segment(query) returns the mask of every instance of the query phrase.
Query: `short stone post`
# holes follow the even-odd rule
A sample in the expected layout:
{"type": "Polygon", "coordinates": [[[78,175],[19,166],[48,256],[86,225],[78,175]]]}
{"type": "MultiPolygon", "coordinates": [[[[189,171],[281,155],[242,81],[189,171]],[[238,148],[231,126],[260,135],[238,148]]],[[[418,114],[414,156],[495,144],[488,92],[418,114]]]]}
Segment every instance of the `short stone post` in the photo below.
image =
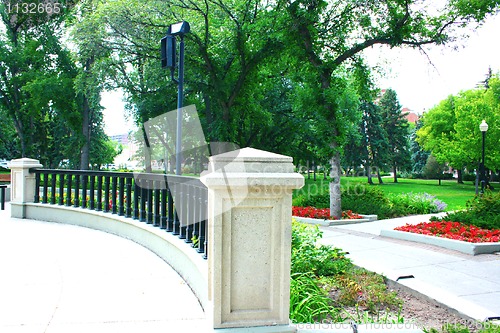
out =
{"type": "Polygon", "coordinates": [[[35,188],[35,175],[29,172],[29,168],[39,168],[43,167],[37,159],[21,158],[21,159],[10,160],[9,166],[11,170],[11,216],[17,218],[26,218],[25,209],[25,203],[34,202],[35,188]]]}
{"type": "Polygon", "coordinates": [[[207,310],[207,318],[212,321],[213,328],[231,328],[230,332],[247,331],[244,327],[252,327],[251,332],[295,332],[294,328],[289,321],[292,199],[292,190],[303,186],[304,180],[302,175],[295,173],[291,157],[276,154],[250,148],[239,150],[210,157],[209,171],[201,177],[201,181],[209,188],[208,215],[209,299],[213,308],[207,310]]]}

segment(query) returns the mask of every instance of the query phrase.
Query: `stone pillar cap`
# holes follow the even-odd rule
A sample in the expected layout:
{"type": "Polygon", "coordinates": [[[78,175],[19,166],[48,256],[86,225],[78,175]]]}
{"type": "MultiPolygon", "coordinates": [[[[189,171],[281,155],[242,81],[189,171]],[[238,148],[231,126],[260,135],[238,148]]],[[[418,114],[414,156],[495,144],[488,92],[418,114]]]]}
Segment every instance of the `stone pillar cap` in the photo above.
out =
{"type": "Polygon", "coordinates": [[[21,159],[17,159],[11,160],[7,165],[11,168],[40,168],[44,166],[40,164],[39,160],[27,158],[19,158],[21,159]]]}
{"type": "Polygon", "coordinates": [[[258,173],[293,173],[294,171],[293,158],[288,156],[278,154],[252,148],[245,148],[209,157],[209,172],[217,172],[231,173],[235,172],[258,173]]]}

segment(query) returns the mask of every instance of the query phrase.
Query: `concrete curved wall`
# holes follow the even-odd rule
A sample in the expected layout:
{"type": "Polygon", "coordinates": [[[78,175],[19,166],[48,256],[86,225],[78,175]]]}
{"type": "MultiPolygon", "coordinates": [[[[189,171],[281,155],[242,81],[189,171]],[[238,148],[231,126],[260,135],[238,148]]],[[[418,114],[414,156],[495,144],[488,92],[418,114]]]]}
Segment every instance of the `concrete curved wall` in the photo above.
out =
{"type": "Polygon", "coordinates": [[[78,208],[57,205],[29,203],[19,204],[11,202],[12,209],[24,209],[25,218],[37,220],[69,224],[104,231],[133,241],[152,251],[173,267],[191,288],[205,310],[208,309],[208,266],[206,260],[198,253],[182,240],[166,231],[148,224],[113,214],[78,208]]]}

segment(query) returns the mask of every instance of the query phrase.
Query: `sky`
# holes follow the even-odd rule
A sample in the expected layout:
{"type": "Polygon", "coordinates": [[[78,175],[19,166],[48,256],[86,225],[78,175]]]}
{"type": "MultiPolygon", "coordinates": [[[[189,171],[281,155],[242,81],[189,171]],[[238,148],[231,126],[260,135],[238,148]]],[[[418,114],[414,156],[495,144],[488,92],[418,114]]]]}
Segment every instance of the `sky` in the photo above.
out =
{"type": "Polygon", "coordinates": [[[455,95],[461,91],[475,88],[476,84],[485,79],[489,66],[495,74],[500,72],[500,14],[487,19],[482,27],[471,33],[469,38],[461,41],[457,50],[444,46],[433,46],[428,50],[426,56],[416,49],[390,49],[386,47],[379,47],[365,51],[369,64],[373,66],[380,66],[386,69],[384,77],[378,77],[377,86],[382,89],[390,88],[396,91],[401,105],[419,114],[433,107],[451,94],[455,95]]]}
{"type": "MultiPolygon", "coordinates": [[[[495,74],[500,72],[500,15],[487,18],[482,27],[471,33],[469,38],[459,42],[458,49],[444,46],[434,46],[426,51],[427,55],[413,49],[390,49],[385,46],[378,46],[364,51],[369,64],[383,69],[383,74],[376,78],[377,86],[382,89],[390,88],[396,91],[401,105],[408,108],[418,114],[430,109],[451,94],[456,94],[463,90],[473,89],[477,83],[485,78],[490,66],[495,74]]],[[[122,98],[122,93],[117,91],[103,93],[101,104],[105,109],[104,114],[105,130],[108,135],[124,134],[134,128],[133,121],[126,120],[122,98]]]]}

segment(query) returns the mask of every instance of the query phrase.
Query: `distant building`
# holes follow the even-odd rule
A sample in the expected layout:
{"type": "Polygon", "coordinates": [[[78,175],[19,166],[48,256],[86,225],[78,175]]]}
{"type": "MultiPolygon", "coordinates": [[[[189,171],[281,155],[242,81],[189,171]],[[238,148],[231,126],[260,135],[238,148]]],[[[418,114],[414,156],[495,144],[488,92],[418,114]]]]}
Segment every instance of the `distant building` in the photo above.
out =
{"type": "Polygon", "coordinates": [[[405,117],[409,123],[413,123],[416,124],[417,120],[418,122],[419,117],[416,113],[412,112],[409,108],[406,107],[402,109],[402,114],[406,115],[405,116],[405,117]]]}

